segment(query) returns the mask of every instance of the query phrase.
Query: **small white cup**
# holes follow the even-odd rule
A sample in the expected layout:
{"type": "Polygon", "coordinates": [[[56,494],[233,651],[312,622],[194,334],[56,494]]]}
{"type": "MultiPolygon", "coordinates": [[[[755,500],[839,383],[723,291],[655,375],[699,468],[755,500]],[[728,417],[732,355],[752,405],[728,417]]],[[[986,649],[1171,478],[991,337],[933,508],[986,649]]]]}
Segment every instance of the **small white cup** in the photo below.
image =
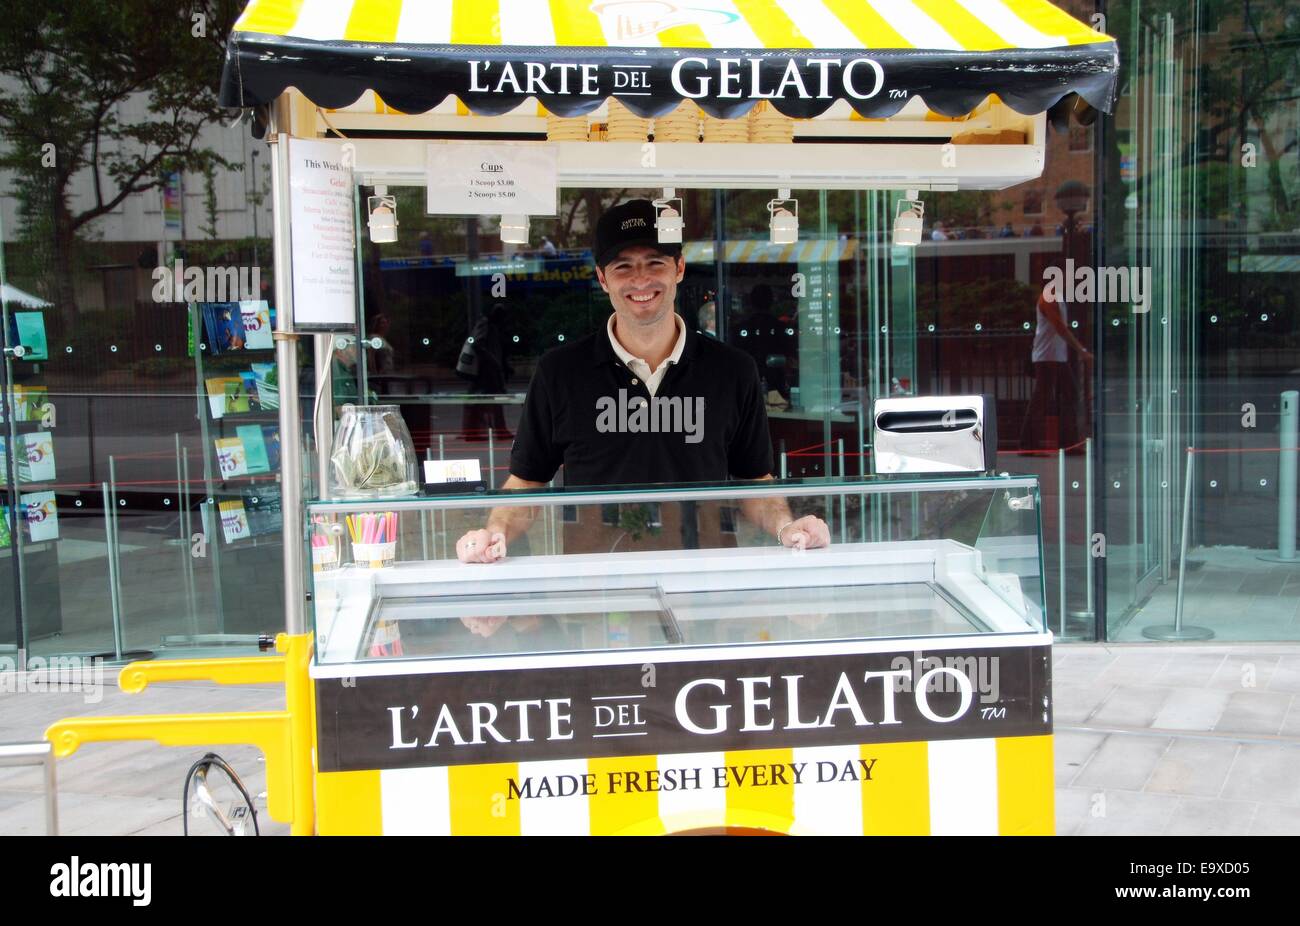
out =
{"type": "Polygon", "coordinates": [[[353,543],[352,548],[353,561],[357,565],[376,569],[392,565],[395,561],[396,549],[396,541],[366,544],[360,543],[353,543]]]}

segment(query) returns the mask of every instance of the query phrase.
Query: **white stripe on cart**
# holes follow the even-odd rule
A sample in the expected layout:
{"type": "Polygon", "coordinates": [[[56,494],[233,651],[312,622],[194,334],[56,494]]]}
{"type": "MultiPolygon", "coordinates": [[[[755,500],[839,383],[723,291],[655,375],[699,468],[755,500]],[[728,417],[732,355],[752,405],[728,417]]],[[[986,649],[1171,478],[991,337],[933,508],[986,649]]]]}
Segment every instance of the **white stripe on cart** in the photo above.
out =
{"type": "Polygon", "coordinates": [[[998,789],[996,739],[988,738],[928,742],[931,835],[998,835],[998,789]]]}
{"type": "Polygon", "coordinates": [[[448,769],[443,766],[381,770],[380,775],[382,829],[383,835],[451,835],[450,796],[448,769]]]}
{"type": "Polygon", "coordinates": [[[862,781],[857,779],[846,781],[833,780],[819,783],[819,761],[834,766],[837,772],[849,765],[857,772],[861,751],[858,745],[797,748],[793,750],[793,763],[804,763],[801,780],[794,788],[794,832],[799,833],[815,833],[819,835],[863,835],[862,781]]]}
{"type": "MultiPolygon", "coordinates": [[[[588,798],[579,789],[578,793],[567,797],[519,799],[520,823],[520,835],[590,835],[590,819],[588,798]]],[[[588,772],[587,759],[572,759],[519,763],[519,782],[521,789],[525,780],[532,779],[534,793],[544,779],[554,782],[564,780],[559,776],[569,776],[569,780],[581,781],[588,772]]]]}
{"type": "Polygon", "coordinates": [[[660,791],[658,795],[660,820],[669,832],[718,825],[726,818],[727,789],[715,787],[714,768],[727,765],[725,753],[721,752],[658,755],[658,769],[662,772],[672,769],[695,768],[700,770],[700,788],[660,791]]]}

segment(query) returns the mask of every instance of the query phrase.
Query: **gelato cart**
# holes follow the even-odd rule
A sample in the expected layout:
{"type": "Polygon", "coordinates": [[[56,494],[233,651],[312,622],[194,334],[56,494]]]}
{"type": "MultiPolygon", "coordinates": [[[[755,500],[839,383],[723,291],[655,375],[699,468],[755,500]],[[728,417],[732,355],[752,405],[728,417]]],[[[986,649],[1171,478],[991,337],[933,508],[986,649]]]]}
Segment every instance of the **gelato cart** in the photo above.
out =
{"type": "Polygon", "coordinates": [[[320,833],[451,834],[589,834],[765,831],[810,834],[1042,834],[1053,832],[1050,635],[1045,631],[1036,482],[1029,477],[815,479],[728,486],[449,496],[381,503],[316,501],[307,506],[315,527],[373,512],[400,519],[396,557],[381,567],[342,540],[338,566],[313,571],[317,826],[320,833]],[[807,552],[774,545],[737,515],[747,497],[784,496],[795,515],[816,514],[831,526],[832,546],[807,552]],[[450,544],[497,506],[533,506],[534,526],[499,564],[461,564],[450,544]]]}
{"type": "MultiPolygon", "coordinates": [[[[62,757],[87,741],[149,737],[166,744],[255,743],[266,753],[270,815],[305,833],[1049,833],[1053,830],[1050,666],[1036,481],[1009,475],[845,477],[715,486],[463,493],[378,501],[336,499],[330,485],[332,339],[365,336],[358,239],[364,221],[376,246],[401,237],[395,186],[425,186],[428,214],[498,218],[503,242],[527,242],[530,216],[555,216],[556,190],[662,189],[659,219],[679,219],[677,189],[769,190],[771,252],[799,262],[798,191],[896,191],[898,211],[880,208],[902,266],[923,232],[922,191],[999,190],[1042,176],[1049,129],[1111,109],[1119,66],[1116,42],[1043,0],[915,5],[837,0],[712,4],[507,0],[251,0],[230,36],[221,94],[272,147],[285,594],[280,656],[127,666],[121,684],[137,691],[153,680],[284,681],[284,712],[61,720],[46,733],[62,757]],[[746,500],[778,493],[798,516],[815,513],[831,527],[830,547],[799,552],[776,546],[743,518],[746,500]],[[460,564],[452,544],[497,506],[533,506],[532,528],[499,564],[460,564]],[[315,338],[315,447],[306,449],[297,360],[300,343],[315,338]]],[[[843,401],[829,318],[810,313],[809,360],[831,357],[816,414],[831,422],[843,401]]],[[[865,456],[861,408],[892,389],[884,370],[858,400],[858,438],[847,456],[865,456]]],[[[754,243],[718,239],[710,255],[754,243]]],[[[818,247],[844,251],[826,227],[818,247]]],[[[888,231],[862,247],[889,249],[888,231]]]]}

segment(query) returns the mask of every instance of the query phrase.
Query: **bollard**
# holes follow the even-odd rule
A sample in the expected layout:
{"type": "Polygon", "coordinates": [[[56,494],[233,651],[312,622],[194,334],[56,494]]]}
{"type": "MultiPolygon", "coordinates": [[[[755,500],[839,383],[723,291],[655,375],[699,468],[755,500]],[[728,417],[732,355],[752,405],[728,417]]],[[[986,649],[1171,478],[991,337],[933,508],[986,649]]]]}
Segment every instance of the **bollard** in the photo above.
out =
{"type": "Polygon", "coordinates": [[[1300,392],[1288,391],[1281,393],[1279,436],[1278,519],[1278,543],[1277,552],[1263,555],[1259,558],[1272,562],[1298,563],[1296,540],[1297,474],[1297,458],[1300,454],[1300,440],[1298,436],[1300,417],[1300,392]]]}

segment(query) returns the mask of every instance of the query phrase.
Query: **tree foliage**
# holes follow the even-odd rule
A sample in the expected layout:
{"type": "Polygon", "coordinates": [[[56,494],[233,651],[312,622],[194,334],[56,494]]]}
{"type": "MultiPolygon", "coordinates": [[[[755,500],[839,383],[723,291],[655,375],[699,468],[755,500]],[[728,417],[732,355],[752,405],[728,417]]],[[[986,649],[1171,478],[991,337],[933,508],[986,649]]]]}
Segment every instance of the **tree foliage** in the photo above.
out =
{"type": "Polygon", "coordinates": [[[217,98],[225,41],[238,11],[239,0],[44,0],[38,3],[8,3],[0,39],[0,167],[14,172],[26,237],[36,248],[50,247],[61,301],[71,302],[73,290],[67,278],[72,269],[73,245],[93,221],[114,211],[129,198],[159,188],[169,172],[240,168],[199,143],[201,131],[226,115],[217,98]],[[89,174],[90,197],[72,201],[73,182],[84,172],[89,174]]]}

